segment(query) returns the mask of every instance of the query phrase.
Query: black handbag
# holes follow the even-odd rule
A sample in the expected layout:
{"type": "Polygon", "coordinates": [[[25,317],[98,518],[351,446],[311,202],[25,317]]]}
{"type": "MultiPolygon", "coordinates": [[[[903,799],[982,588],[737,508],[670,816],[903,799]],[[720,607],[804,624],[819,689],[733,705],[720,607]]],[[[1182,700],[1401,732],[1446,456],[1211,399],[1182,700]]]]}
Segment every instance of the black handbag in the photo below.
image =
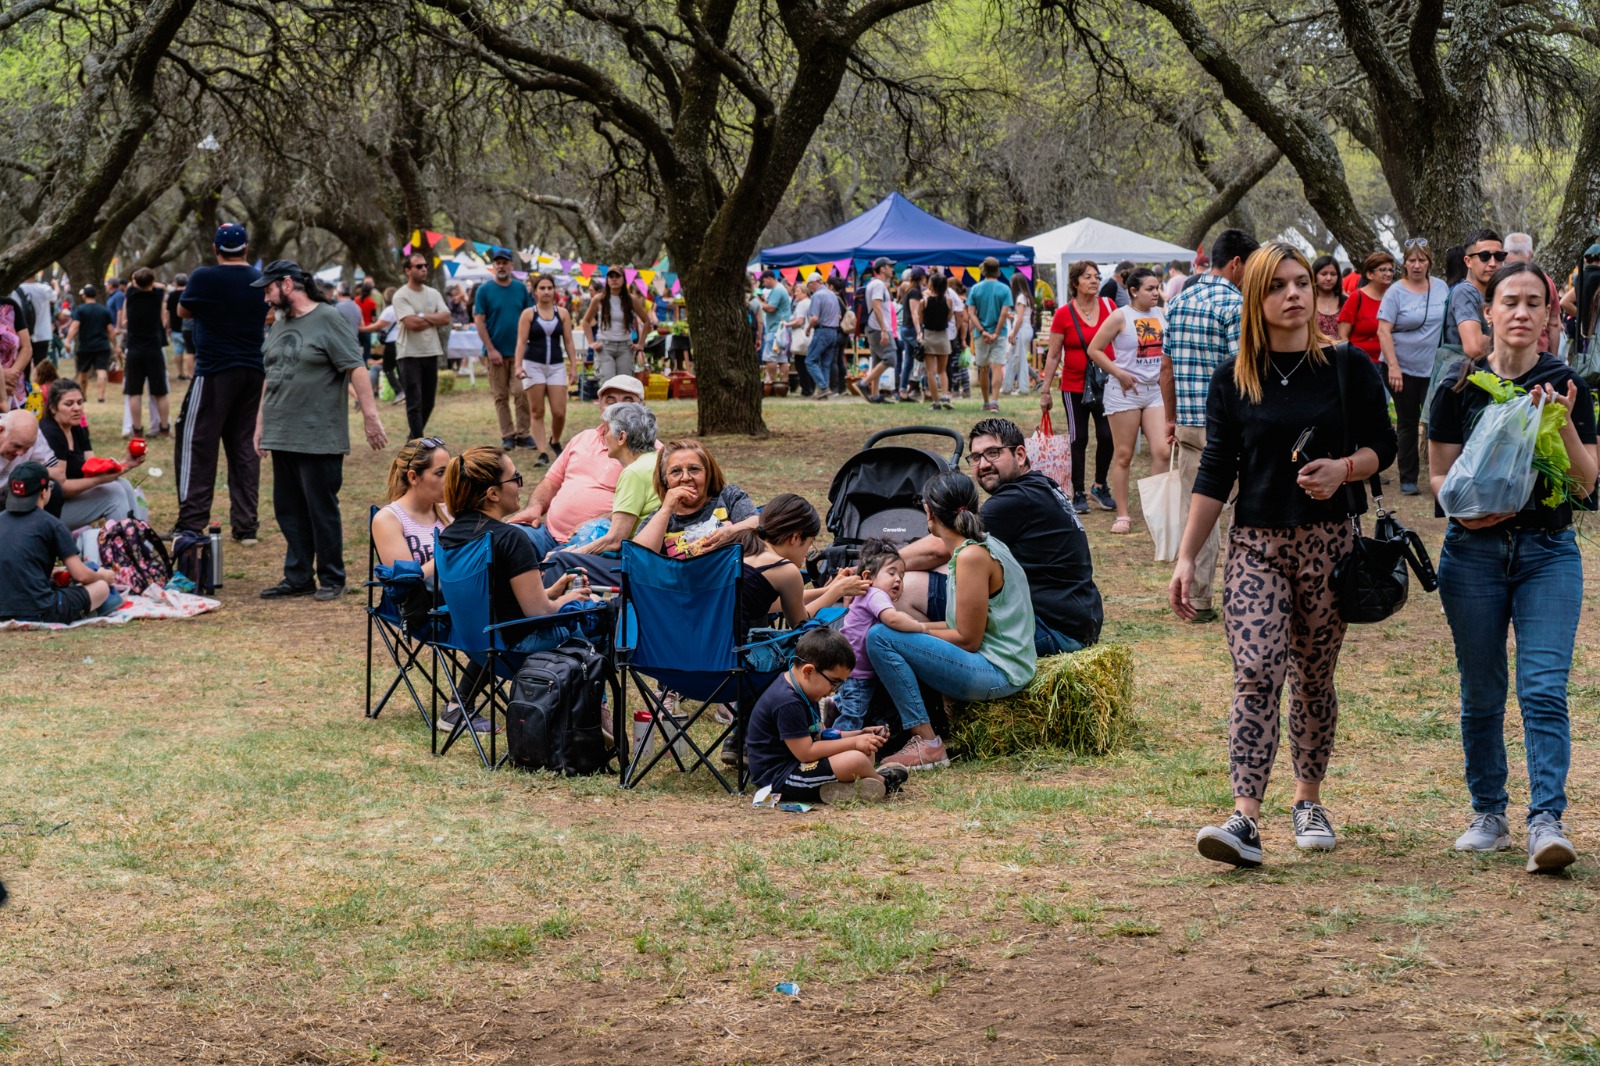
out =
{"type": "MultiPolygon", "coordinates": [[[[1423,542],[1416,533],[1405,528],[1393,513],[1383,507],[1381,480],[1376,472],[1369,481],[1376,512],[1372,537],[1362,535],[1353,492],[1345,485],[1354,535],[1351,551],[1334,566],[1333,581],[1339,615],[1348,624],[1368,624],[1384,621],[1401,609],[1408,599],[1409,571],[1414,571],[1425,592],[1437,589],[1436,574],[1423,542]]],[[[1348,344],[1333,349],[1345,432],[1345,451],[1349,455],[1347,383],[1348,344]]]]}
{"type": "Polygon", "coordinates": [[[1087,356],[1088,346],[1075,312],[1070,315],[1081,347],[1085,353],[1084,389],[1082,394],[1084,409],[1091,413],[1104,414],[1104,392],[1109,379],[1109,373],[1087,356]]]}

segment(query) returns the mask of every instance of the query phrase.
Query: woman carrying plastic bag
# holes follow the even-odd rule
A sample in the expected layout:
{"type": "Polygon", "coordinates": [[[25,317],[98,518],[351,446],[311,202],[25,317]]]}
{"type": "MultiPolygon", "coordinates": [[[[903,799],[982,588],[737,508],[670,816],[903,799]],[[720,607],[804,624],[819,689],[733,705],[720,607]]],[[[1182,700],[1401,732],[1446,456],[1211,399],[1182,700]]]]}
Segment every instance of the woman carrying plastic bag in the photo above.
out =
{"type": "Polygon", "coordinates": [[[1582,563],[1572,527],[1573,501],[1589,497],[1600,470],[1592,393],[1569,368],[1538,348],[1539,332],[1549,312],[1546,274],[1529,262],[1503,266],[1487,284],[1486,311],[1493,342],[1483,374],[1464,361],[1437,391],[1429,423],[1429,465],[1435,493],[1452,514],[1437,568],[1440,598],[1452,631],[1460,679],[1461,731],[1472,814],[1465,832],[1454,842],[1458,851],[1489,852],[1511,847],[1504,724],[1508,680],[1507,631],[1514,626],[1517,640],[1517,686],[1528,766],[1527,867],[1530,872],[1561,870],[1577,859],[1562,824],[1571,751],[1567,688],[1583,592],[1582,563]]]}

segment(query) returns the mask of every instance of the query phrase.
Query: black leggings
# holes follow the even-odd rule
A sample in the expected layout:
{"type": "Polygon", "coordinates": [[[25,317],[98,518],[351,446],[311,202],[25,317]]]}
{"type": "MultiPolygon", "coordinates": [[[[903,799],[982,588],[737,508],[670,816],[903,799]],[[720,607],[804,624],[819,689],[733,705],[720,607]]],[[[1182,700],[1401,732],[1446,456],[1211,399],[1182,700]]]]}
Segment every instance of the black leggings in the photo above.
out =
{"type": "MultiPolygon", "coordinates": [[[[1083,393],[1062,391],[1061,396],[1068,419],[1068,435],[1071,439],[1072,473],[1073,492],[1084,493],[1084,469],[1086,461],[1090,413],[1084,407],[1083,393]]],[[[1102,486],[1106,484],[1114,447],[1109,421],[1102,412],[1096,411],[1092,414],[1096,446],[1094,485],[1102,486]]]]}
{"type": "Polygon", "coordinates": [[[1422,407],[1431,377],[1402,374],[1402,390],[1395,392],[1390,389],[1396,413],[1397,451],[1397,472],[1402,484],[1415,484],[1418,480],[1420,468],[1419,455],[1419,422],[1422,415],[1422,407]]]}
{"type": "Polygon", "coordinates": [[[400,377],[403,388],[408,424],[409,439],[418,439],[425,435],[426,424],[433,410],[437,391],[438,361],[437,357],[428,356],[398,359],[400,377]]]}

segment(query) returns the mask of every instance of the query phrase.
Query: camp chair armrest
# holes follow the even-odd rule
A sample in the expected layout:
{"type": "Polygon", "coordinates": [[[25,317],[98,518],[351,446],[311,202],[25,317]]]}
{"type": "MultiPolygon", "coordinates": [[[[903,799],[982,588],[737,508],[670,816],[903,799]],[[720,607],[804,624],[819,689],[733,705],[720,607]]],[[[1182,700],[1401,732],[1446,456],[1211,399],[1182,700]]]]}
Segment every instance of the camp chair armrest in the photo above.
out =
{"type": "Polygon", "coordinates": [[[596,604],[574,610],[562,611],[546,615],[519,619],[486,626],[483,632],[487,633],[507,630],[516,627],[559,624],[579,619],[586,615],[610,611],[609,604],[596,604]]]}

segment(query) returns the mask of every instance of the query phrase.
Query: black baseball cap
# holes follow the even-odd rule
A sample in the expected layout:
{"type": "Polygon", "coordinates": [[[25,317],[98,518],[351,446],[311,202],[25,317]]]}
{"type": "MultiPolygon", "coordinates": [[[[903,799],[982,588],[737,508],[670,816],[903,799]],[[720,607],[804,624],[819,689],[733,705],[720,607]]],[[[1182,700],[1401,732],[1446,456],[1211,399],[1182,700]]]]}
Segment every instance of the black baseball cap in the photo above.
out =
{"type": "Polygon", "coordinates": [[[253,287],[263,288],[275,281],[287,278],[293,280],[298,284],[304,284],[305,275],[301,267],[294,261],[285,259],[273,260],[262,269],[261,276],[252,283],[253,287]]]}
{"type": "Polygon", "coordinates": [[[871,270],[875,272],[886,266],[892,266],[894,261],[886,257],[878,257],[871,265],[871,270]]]}
{"type": "Polygon", "coordinates": [[[10,474],[6,500],[6,511],[16,513],[26,513],[36,509],[38,496],[48,487],[50,479],[46,466],[34,461],[29,461],[18,465],[10,474]]]}

